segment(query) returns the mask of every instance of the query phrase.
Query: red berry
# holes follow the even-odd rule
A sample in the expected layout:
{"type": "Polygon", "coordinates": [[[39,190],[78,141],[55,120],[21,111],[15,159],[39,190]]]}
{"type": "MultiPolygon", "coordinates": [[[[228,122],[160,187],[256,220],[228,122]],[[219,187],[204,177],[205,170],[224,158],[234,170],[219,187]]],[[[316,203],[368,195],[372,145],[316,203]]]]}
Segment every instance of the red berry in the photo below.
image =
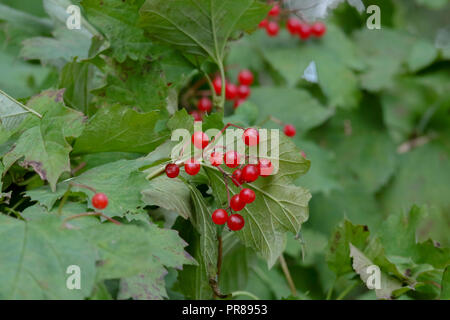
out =
{"type": "Polygon", "coordinates": [[[212,217],[213,222],[217,225],[222,225],[226,223],[228,219],[228,213],[223,209],[218,209],[213,212],[212,217]]]}
{"type": "Polygon", "coordinates": [[[204,132],[198,131],[193,133],[191,140],[195,147],[199,149],[203,149],[207,146],[209,142],[209,138],[204,132]]]}
{"type": "Polygon", "coordinates": [[[311,28],[308,24],[304,23],[300,23],[300,24],[298,27],[298,33],[301,39],[305,40],[309,38],[311,35],[311,28]]]}
{"type": "Polygon", "coordinates": [[[238,80],[241,85],[245,85],[249,86],[253,84],[254,78],[253,74],[250,70],[246,69],[244,69],[240,71],[238,76],[238,80]]]}
{"type": "Polygon", "coordinates": [[[294,35],[298,33],[298,29],[300,25],[300,21],[296,18],[290,17],[287,21],[286,27],[288,30],[290,34],[294,35]]]}
{"type": "Polygon", "coordinates": [[[292,125],[288,124],[284,126],[284,132],[286,136],[291,137],[295,136],[296,132],[296,128],[292,125]]]}
{"type": "Polygon", "coordinates": [[[258,26],[260,28],[266,28],[268,23],[268,21],[269,20],[265,19],[261,21],[258,26]]]}
{"type": "Polygon", "coordinates": [[[100,210],[105,209],[108,205],[108,197],[103,193],[96,193],[92,198],[92,203],[93,207],[100,210]]]}
{"type": "Polygon", "coordinates": [[[319,38],[323,36],[324,35],[326,31],[326,27],[324,23],[320,22],[317,22],[313,24],[311,28],[311,33],[315,36],[319,38]]]}
{"type": "Polygon", "coordinates": [[[245,85],[239,85],[237,89],[237,96],[241,99],[247,99],[250,95],[251,91],[249,86],[245,85]]]}
{"type": "Polygon", "coordinates": [[[165,168],[166,175],[170,178],[176,178],[179,174],[179,167],[175,164],[167,164],[165,168]]]}
{"type": "Polygon", "coordinates": [[[195,121],[202,121],[203,114],[201,114],[203,113],[197,110],[194,110],[189,113],[192,117],[193,117],[195,121]]]}
{"type": "Polygon", "coordinates": [[[232,180],[235,185],[238,186],[242,185],[242,184],[244,181],[242,177],[242,170],[238,169],[237,169],[233,172],[232,176],[232,180]]]}
{"type": "Polygon", "coordinates": [[[238,89],[236,85],[232,83],[227,83],[226,85],[225,92],[226,90],[225,95],[227,100],[232,100],[236,98],[238,93],[238,89]]]}
{"type": "Polygon", "coordinates": [[[245,99],[238,99],[234,101],[233,108],[236,109],[243,103],[245,102],[245,99]]]}
{"type": "Polygon", "coordinates": [[[197,106],[200,111],[209,112],[211,111],[212,107],[212,103],[210,99],[206,97],[202,97],[198,102],[198,104],[197,106]]]}
{"type": "Polygon", "coordinates": [[[223,154],[220,152],[212,152],[210,156],[210,162],[212,166],[220,166],[223,162],[223,154]]]}
{"type": "Polygon", "coordinates": [[[242,229],[244,227],[245,221],[243,217],[239,214],[234,214],[230,215],[227,221],[227,224],[230,230],[234,231],[238,231],[242,229]]]}
{"type": "Polygon", "coordinates": [[[235,151],[227,151],[224,156],[224,162],[226,166],[230,168],[234,168],[238,166],[240,162],[240,158],[239,154],[235,151]]]}
{"type": "Polygon", "coordinates": [[[279,31],[279,26],[276,22],[272,21],[270,21],[266,27],[266,32],[269,36],[274,37],[278,35],[279,31]]]}
{"type": "Polygon", "coordinates": [[[280,8],[278,4],[275,4],[271,9],[268,14],[270,16],[275,17],[279,15],[280,13],[280,8]]]}
{"type": "Polygon", "coordinates": [[[222,86],[222,82],[220,77],[216,77],[213,81],[213,87],[216,94],[216,95],[220,95],[221,94],[222,86]]]}
{"type": "Polygon", "coordinates": [[[232,210],[236,211],[240,211],[245,207],[246,203],[241,199],[239,194],[237,194],[233,196],[230,201],[230,206],[232,210]]]}
{"type": "Polygon", "coordinates": [[[244,131],[242,138],[245,144],[249,146],[254,146],[259,144],[259,131],[253,128],[249,128],[244,131]]]}
{"type": "Polygon", "coordinates": [[[249,164],[248,163],[242,170],[242,176],[244,181],[247,182],[251,182],[256,181],[260,174],[260,170],[258,166],[257,165],[249,164]]]}
{"type": "Polygon", "coordinates": [[[191,159],[185,162],[184,168],[186,173],[193,176],[197,174],[200,170],[200,163],[198,163],[195,159],[191,158],[191,159]]]}
{"type": "Polygon", "coordinates": [[[260,175],[263,177],[269,176],[272,174],[273,170],[273,166],[270,160],[269,159],[261,158],[258,163],[258,164],[260,171],[260,175]]]}
{"type": "Polygon", "coordinates": [[[252,190],[248,188],[245,188],[241,190],[239,195],[241,200],[248,204],[252,203],[255,199],[255,192],[252,190]]]}

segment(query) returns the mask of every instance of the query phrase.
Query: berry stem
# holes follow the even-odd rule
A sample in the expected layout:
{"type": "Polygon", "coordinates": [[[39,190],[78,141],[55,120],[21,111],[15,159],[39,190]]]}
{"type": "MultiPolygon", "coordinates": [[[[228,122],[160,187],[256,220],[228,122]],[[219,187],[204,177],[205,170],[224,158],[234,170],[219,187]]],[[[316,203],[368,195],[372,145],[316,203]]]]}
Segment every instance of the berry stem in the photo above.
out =
{"type": "Polygon", "coordinates": [[[89,190],[95,193],[97,193],[96,189],[89,186],[83,184],[79,184],[74,182],[70,182],[69,185],[76,187],[84,188],[89,190]]]}
{"type": "Polygon", "coordinates": [[[117,225],[121,225],[122,224],[118,221],[100,212],[86,212],[84,213],[78,214],[68,217],[63,220],[62,224],[67,227],[67,221],[69,221],[80,217],[89,216],[100,216],[113,223],[117,225]]]}

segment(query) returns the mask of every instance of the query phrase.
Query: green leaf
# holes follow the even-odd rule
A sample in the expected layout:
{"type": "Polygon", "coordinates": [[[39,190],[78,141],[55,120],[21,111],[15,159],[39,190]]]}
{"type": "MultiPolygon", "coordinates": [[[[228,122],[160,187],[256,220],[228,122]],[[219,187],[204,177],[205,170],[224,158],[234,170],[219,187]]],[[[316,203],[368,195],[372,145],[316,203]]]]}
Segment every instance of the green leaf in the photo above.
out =
{"type": "Polygon", "coordinates": [[[3,164],[7,170],[15,162],[23,158],[22,166],[31,167],[38,173],[42,180],[47,180],[50,184],[52,190],[55,190],[57,181],[62,173],[70,171],[70,165],[69,154],[72,149],[66,138],[79,136],[82,130],[84,119],[81,113],[65,107],[62,101],[62,91],[49,91],[33,99],[28,103],[29,107],[43,114],[42,119],[26,118],[21,125],[25,130],[20,137],[12,150],[3,157],[3,164]]]}
{"type": "Polygon", "coordinates": [[[96,272],[95,268],[96,252],[94,247],[86,241],[78,230],[69,230],[61,228],[61,221],[52,215],[41,219],[26,222],[11,218],[0,214],[0,258],[1,262],[0,267],[0,298],[5,299],[82,299],[90,295],[94,282],[96,272]],[[65,272],[70,265],[79,265],[81,272],[81,290],[69,290],[66,285],[66,281],[70,275],[65,272]]]}
{"type": "Polygon", "coordinates": [[[441,285],[442,286],[440,298],[442,300],[450,300],[450,266],[447,266],[443,274],[441,285]]]}
{"type": "Polygon", "coordinates": [[[106,0],[102,1],[96,0],[83,0],[81,4],[85,10],[89,21],[103,33],[109,41],[112,52],[112,56],[119,62],[124,62],[128,57],[134,60],[143,59],[151,53],[153,46],[151,42],[144,36],[144,31],[136,25],[139,17],[138,10],[145,0],[134,0],[125,2],[120,0],[106,0]]]}
{"type": "Polygon", "coordinates": [[[225,52],[226,43],[235,31],[251,29],[257,25],[264,17],[268,10],[267,6],[256,0],[243,0],[238,2],[229,0],[196,0],[192,1],[174,0],[170,2],[159,0],[147,0],[140,10],[141,17],[140,24],[151,37],[174,46],[190,54],[210,57],[218,64],[222,64],[225,52]]]}
{"type": "Polygon", "coordinates": [[[41,115],[32,109],[22,104],[8,95],[4,92],[0,90],[0,123],[6,130],[11,131],[15,129],[22,121],[26,116],[26,115],[31,113],[38,117],[42,117],[41,115]]]}
{"type": "Polygon", "coordinates": [[[438,54],[438,50],[432,43],[422,40],[418,40],[413,46],[410,54],[407,61],[410,71],[414,72],[418,71],[423,68],[428,66],[433,63],[433,61],[437,58],[438,54]]]}
{"type": "Polygon", "coordinates": [[[192,216],[191,195],[191,191],[181,180],[168,178],[166,175],[161,175],[149,181],[149,188],[142,191],[142,201],[148,205],[156,205],[164,208],[168,210],[172,210],[176,212],[186,219],[192,216]]]}
{"type": "Polygon", "coordinates": [[[307,91],[301,89],[268,87],[259,87],[252,89],[252,94],[249,100],[257,106],[259,111],[259,121],[263,120],[269,116],[273,115],[273,111],[276,106],[282,105],[283,107],[277,109],[276,117],[286,123],[291,123],[295,124],[299,132],[305,132],[325,122],[333,113],[332,109],[327,109],[320,105],[317,100],[310,95],[307,91]]]}
{"type": "Polygon", "coordinates": [[[132,298],[134,300],[161,300],[168,297],[164,279],[167,273],[164,267],[162,265],[156,266],[146,272],[130,277],[120,279],[120,289],[118,295],[118,299],[128,299],[132,298]]]}
{"type": "Polygon", "coordinates": [[[109,203],[107,208],[103,210],[103,213],[109,216],[123,216],[128,212],[135,213],[139,213],[144,204],[141,200],[141,191],[148,187],[148,182],[145,178],[145,174],[138,169],[148,164],[143,158],[134,160],[121,160],[93,168],[76,177],[61,182],[57,185],[56,192],[51,193],[48,187],[43,187],[33,190],[27,191],[26,195],[39,202],[48,208],[52,208],[57,199],[61,198],[72,184],[70,191],[73,192],[86,194],[89,199],[89,208],[93,208],[90,200],[94,193],[92,190],[87,189],[82,186],[87,186],[94,189],[98,192],[103,192],[109,197],[109,203]]]}
{"type": "Polygon", "coordinates": [[[152,151],[169,137],[169,133],[167,130],[157,131],[156,126],[158,122],[162,118],[159,111],[153,111],[145,113],[141,113],[129,108],[116,105],[114,106],[101,108],[94,116],[90,118],[85,129],[81,135],[77,140],[74,147],[74,154],[80,154],[106,152],[117,152],[148,153],[152,151]]]}

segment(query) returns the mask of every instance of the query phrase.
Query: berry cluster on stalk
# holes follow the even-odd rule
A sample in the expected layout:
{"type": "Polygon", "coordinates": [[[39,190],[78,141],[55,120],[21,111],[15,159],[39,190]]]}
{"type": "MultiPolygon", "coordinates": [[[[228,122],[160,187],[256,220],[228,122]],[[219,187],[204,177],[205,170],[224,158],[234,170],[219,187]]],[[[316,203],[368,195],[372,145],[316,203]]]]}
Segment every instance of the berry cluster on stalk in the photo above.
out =
{"type": "Polygon", "coordinates": [[[279,3],[275,2],[269,12],[267,17],[259,23],[259,28],[265,29],[268,36],[272,37],[276,37],[279,33],[280,29],[280,23],[286,23],[286,28],[291,35],[299,37],[302,40],[306,40],[312,37],[321,38],[326,32],[326,25],[321,22],[316,22],[312,24],[302,21],[296,17],[289,17],[290,11],[286,9],[281,8],[279,3]]]}

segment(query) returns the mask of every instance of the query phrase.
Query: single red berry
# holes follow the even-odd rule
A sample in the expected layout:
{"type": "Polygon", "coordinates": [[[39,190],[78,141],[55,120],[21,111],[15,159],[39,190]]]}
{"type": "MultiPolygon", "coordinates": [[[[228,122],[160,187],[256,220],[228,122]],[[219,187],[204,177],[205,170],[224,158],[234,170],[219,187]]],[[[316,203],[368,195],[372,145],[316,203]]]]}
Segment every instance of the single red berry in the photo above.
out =
{"type": "Polygon", "coordinates": [[[239,194],[237,194],[233,196],[230,201],[230,206],[232,210],[236,211],[240,211],[245,207],[246,203],[241,199],[239,194]]]}
{"type": "Polygon", "coordinates": [[[226,223],[228,219],[228,213],[223,209],[218,209],[213,212],[212,217],[213,222],[217,225],[222,225],[226,223]]]}
{"type": "Polygon", "coordinates": [[[230,230],[234,231],[238,231],[242,229],[244,227],[245,221],[243,217],[239,214],[234,214],[230,215],[227,221],[227,224],[230,230]]]}
{"type": "Polygon", "coordinates": [[[236,109],[240,106],[240,105],[246,101],[245,99],[237,99],[234,101],[233,108],[236,109]]]}
{"type": "Polygon", "coordinates": [[[185,162],[184,168],[186,173],[193,176],[197,174],[200,170],[200,163],[198,163],[195,159],[191,158],[191,159],[185,162]]]}
{"type": "Polygon", "coordinates": [[[276,22],[272,21],[271,21],[267,24],[266,28],[266,32],[269,36],[274,37],[278,35],[279,31],[279,26],[276,22]]]}
{"type": "Polygon", "coordinates": [[[198,104],[197,106],[200,111],[209,112],[211,111],[212,107],[212,103],[210,99],[206,97],[202,97],[198,102],[198,104]]]}
{"type": "Polygon", "coordinates": [[[253,84],[254,78],[253,74],[250,70],[246,69],[244,69],[240,71],[238,76],[238,80],[241,85],[245,85],[249,86],[253,84]]]}
{"type": "Polygon", "coordinates": [[[225,95],[227,100],[232,100],[236,98],[238,93],[238,89],[236,85],[232,83],[227,83],[226,85],[225,92],[226,90],[225,95]]]}
{"type": "Polygon", "coordinates": [[[300,25],[300,21],[296,18],[295,18],[292,17],[287,20],[286,27],[290,34],[294,35],[298,33],[298,29],[300,25]]]}
{"type": "Polygon", "coordinates": [[[93,207],[100,210],[105,209],[108,205],[108,198],[106,194],[102,193],[96,193],[92,198],[92,203],[93,207]]]}
{"type": "Polygon", "coordinates": [[[255,192],[252,190],[248,188],[245,188],[241,190],[239,195],[241,200],[248,204],[252,203],[255,199],[255,192]]]}
{"type": "Polygon", "coordinates": [[[269,159],[261,158],[260,160],[259,158],[258,166],[260,170],[260,176],[265,177],[269,176],[272,174],[273,170],[273,166],[270,160],[269,159]]]}
{"type": "Polygon", "coordinates": [[[251,91],[249,86],[245,85],[239,85],[237,88],[237,96],[241,99],[247,99],[250,95],[251,91]]]}
{"type": "Polygon", "coordinates": [[[288,124],[284,126],[284,132],[286,136],[290,137],[294,137],[296,133],[296,128],[292,125],[288,124]]]}
{"type": "Polygon", "coordinates": [[[298,33],[301,39],[305,40],[309,38],[311,35],[311,28],[308,24],[304,23],[300,23],[297,30],[298,30],[298,33]]]}
{"type": "Polygon", "coordinates": [[[197,110],[194,110],[189,113],[194,119],[194,121],[202,121],[203,116],[202,112],[201,112],[197,110]]]}
{"type": "Polygon", "coordinates": [[[198,131],[193,133],[191,140],[195,147],[199,149],[203,149],[207,146],[209,142],[209,138],[204,132],[198,131]]]}
{"type": "Polygon", "coordinates": [[[172,164],[167,164],[165,168],[166,175],[170,178],[176,178],[179,174],[179,168],[176,164],[170,163],[172,164]]]}
{"type": "Polygon", "coordinates": [[[233,172],[232,176],[232,180],[235,185],[238,186],[242,185],[243,182],[244,184],[244,181],[242,177],[242,171],[243,170],[237,169],[233,172]]]}
{"type": "Polygon", "coordinates": [[[319,38],[323,36],[324,35],[326,31],[326,27],[324,23],[320,22],[317,22],[313,24],[311,28],[311,33],[315,36],[319,38]]]}
{"type": "Polygon", "coordinates": [[[278,4],[275,4],[271,9],[268,14],[270,16],[275,17],[279,15],[280,13],[280,8],[278,4]]]}
{"type": "Polygon", "coordinates": [[[212,152],[209,159],[212,166],[220,166],[223,162],[223,154],[220,152],[212,152]]]}
{"type": "Polygon", "coordinates": [[[242,176],[244,181],[247,182],[251,182],[256,181],[260,174],[260,170],[258,166],[257,165],[249,164],[248,163],[242,170],[242,176]]]}
{"type": "Polygon", "coordinates": [[[235,151],[227,151],[224,156],[224,162],[226,166],[230,168],[234,168],[238,166],[240,162],[240,158],[239,154],[235,151]]]}
{"type": "Polygon", "coordinates": [[[245,144],[249,146],[254,146],[259,144],[259,133],[257,129],[251,128],[247,128],[244,132],[242,136],[242,138],[245,144]]]}
{"type": "Polygon", "coordinates": [[[268,24],[268,20],[266,19],[265,19],[261,21],[258,26],[260,28],[266,28],[267,24],[268,24]]]}
{"type": "Polygon", "coordinates": [[[222,86],[222,82],[220,77],[216,77],[213,81],[213,87],[216,94],[216,95],[220,95],[221,94],[222,86]]]}

